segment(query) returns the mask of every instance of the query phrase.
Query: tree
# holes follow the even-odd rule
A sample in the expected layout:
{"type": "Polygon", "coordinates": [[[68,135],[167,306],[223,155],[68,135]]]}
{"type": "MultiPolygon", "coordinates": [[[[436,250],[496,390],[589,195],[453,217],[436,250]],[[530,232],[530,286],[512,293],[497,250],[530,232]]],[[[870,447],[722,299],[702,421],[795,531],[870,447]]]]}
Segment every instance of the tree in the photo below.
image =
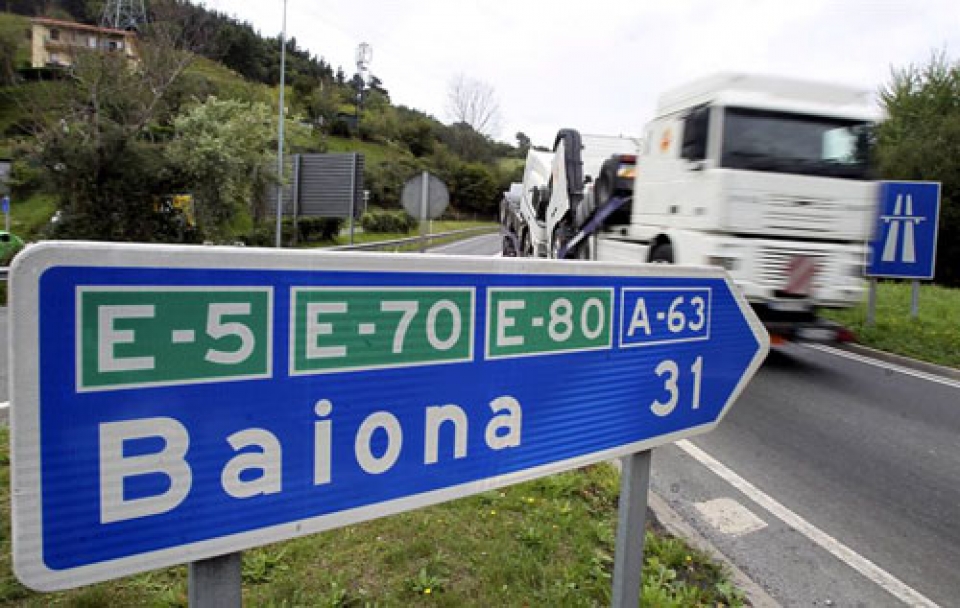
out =
{"type": "MultiPolygon", "coordinates": [[[[273,110],[263,102],[248,103],[237,100],[221,100],[211,97],[176,118],[174,123],[176,136],[166,150],[166,158],[184,177],[185,186],[193,195],[198,226],[204,236],[216,240],[224,240],[234,222],[246,216],[259,220],[265,216],[265,199],[267,186],[276,183],[276,133],[273,110]]],[[[301,136],[299,123],[291,120],[284,126],[291,138],[301,136]]]]}
{"type": "Polygon", "coordinates": [[[461,74],[450,81],[448,86],[447,105],[447,112],[452,122],[465,124],[481,135],[492,137],[498,133],[501,119],[499,106],[493,87],[485,82],[467,77],[461,74]]]}
{"type": "Polygon", "coordinates": [[[500,193],[497,182],[492,170],[486,166],[478,163],[464,163],[454,170],[451,186],[451,197],[458,208],[478,213],[482,215],[493,216],[496,211],[497,203],[500,193]]]}
{"type": "Polygon", "coordinates": [[[951,63],[943,53],[935,53],[925,66],[911,66],[893,71],[889,82],[880,89],[880,99],[888,117],[877,129],[877,157],[881,176],[888,179],[941,181],[941,209],[936,267],[936,281],[941,284],[960,285],[960,167],[955,160],[960,157],[960,61],[951,63]]]}
{"type": "Polygon", "coordinates": [[[169,176],[162,163],[162,128],[169,120],[168,95],[194,56],[184,49],[189,45],[189,32],[181,25],[160,21],[149,25],[141,34],[138,44],[140,59],[134,64],[121,54],[90,50],[78,54],[68,81],[48,90],[54,92],[44,100],[33,100],[35,137],[31,154],[33,161],[47,169],[62,218],[57,227],[58,235],[97,239],[130,240],[153,240],[159,219],[153,209],[158,195],[170,191],[169,176]]]}

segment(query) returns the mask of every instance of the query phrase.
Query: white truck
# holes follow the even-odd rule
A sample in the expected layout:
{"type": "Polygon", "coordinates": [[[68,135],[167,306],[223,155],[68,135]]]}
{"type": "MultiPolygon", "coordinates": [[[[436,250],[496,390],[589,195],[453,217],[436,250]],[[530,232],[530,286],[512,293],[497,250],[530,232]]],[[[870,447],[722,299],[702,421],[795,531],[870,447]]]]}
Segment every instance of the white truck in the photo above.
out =
{"type": "Polygon", "coordinates": [[[727,270],[776,339],[836,340],[837,328],[817,318],[817,307],[851,307],[863,299],[866,289],[863,270],[877,202],[877,187],[869,167],[872,125],[880,118],[867,92],[837,85],[766,76],[721,73],[662,94],[655,117],[646,127],[642,139],[584,136],[569,128],[559,131],[552,153],[529,152],[519,207],[505,238],[505,255],[512,246],[520,255],[628,262],[648,262],[722,266],[727,270]]]}

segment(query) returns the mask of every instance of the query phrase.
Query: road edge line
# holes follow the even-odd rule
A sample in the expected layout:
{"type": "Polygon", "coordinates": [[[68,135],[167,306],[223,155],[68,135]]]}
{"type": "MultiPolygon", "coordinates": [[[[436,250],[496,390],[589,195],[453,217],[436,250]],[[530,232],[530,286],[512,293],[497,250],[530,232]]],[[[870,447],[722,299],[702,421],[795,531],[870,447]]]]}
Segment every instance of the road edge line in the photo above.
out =
{"type": "Polygon", "coordinates": [[[840,350],[902,366],[909,369],[960,381],[960,368],[934,363],[895,353],[851,342],[852,343],[842,343],[835,346],[840,350]]]}
{"type": "Polygon", "coordinates": [[[931,608],[939,608],[937,604],[900,580],[812,524],[777,501],[699,448],[688,440],[682,440],[675,443],[677,447],[709,469],[760,506],[810,540],[909,606],[931,608]]]}
{"type": "Polygon", "coordinates": [[[805,347],[826,353],[882,368],[937,383],[954,388],[960,388],[960,380],[925,371],[910,368],[903,365],[856,353],[820,344],[806,344],[805,347]]]}

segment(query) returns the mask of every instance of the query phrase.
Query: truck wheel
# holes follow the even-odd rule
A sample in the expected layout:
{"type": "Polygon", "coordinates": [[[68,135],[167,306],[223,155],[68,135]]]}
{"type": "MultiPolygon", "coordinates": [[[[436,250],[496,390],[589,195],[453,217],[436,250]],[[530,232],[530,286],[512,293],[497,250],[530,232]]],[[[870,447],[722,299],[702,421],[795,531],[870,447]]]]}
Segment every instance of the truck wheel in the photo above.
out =
{"type": "Polygon", "coordinates": [[[662,243],[655,246],[649,257],[649,262],[653,263],[674,264],[674,257],[673,248],[671,243],[662,243]]]}

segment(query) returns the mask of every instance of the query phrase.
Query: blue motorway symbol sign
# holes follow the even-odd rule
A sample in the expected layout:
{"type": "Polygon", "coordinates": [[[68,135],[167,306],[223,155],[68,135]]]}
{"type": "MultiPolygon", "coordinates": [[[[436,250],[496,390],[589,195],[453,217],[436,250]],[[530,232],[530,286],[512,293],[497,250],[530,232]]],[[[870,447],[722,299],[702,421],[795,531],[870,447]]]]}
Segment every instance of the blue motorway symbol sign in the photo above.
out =
{"type": "Polygon", "coordinates": [[[918,279],[930,279],[934,278],[940,199],[940,184],[935,182],[909,182],[885,181],[880,184],[880,203],[874,237],[870,244],[868,265],[866,271],[867,276],[918,279]]]}
{"type": "Polygon", "coordinates": [[[23,349],[14,360],[12,419],[15,571],[23,582],[42,591],[63,588],[218,555],[428,505],[639,451],[713,429],[766,356],[769,337],[722,270],[572,262],[71,243],[35,245],[18,258],[12,274],[12,343],[23,349]]]}

